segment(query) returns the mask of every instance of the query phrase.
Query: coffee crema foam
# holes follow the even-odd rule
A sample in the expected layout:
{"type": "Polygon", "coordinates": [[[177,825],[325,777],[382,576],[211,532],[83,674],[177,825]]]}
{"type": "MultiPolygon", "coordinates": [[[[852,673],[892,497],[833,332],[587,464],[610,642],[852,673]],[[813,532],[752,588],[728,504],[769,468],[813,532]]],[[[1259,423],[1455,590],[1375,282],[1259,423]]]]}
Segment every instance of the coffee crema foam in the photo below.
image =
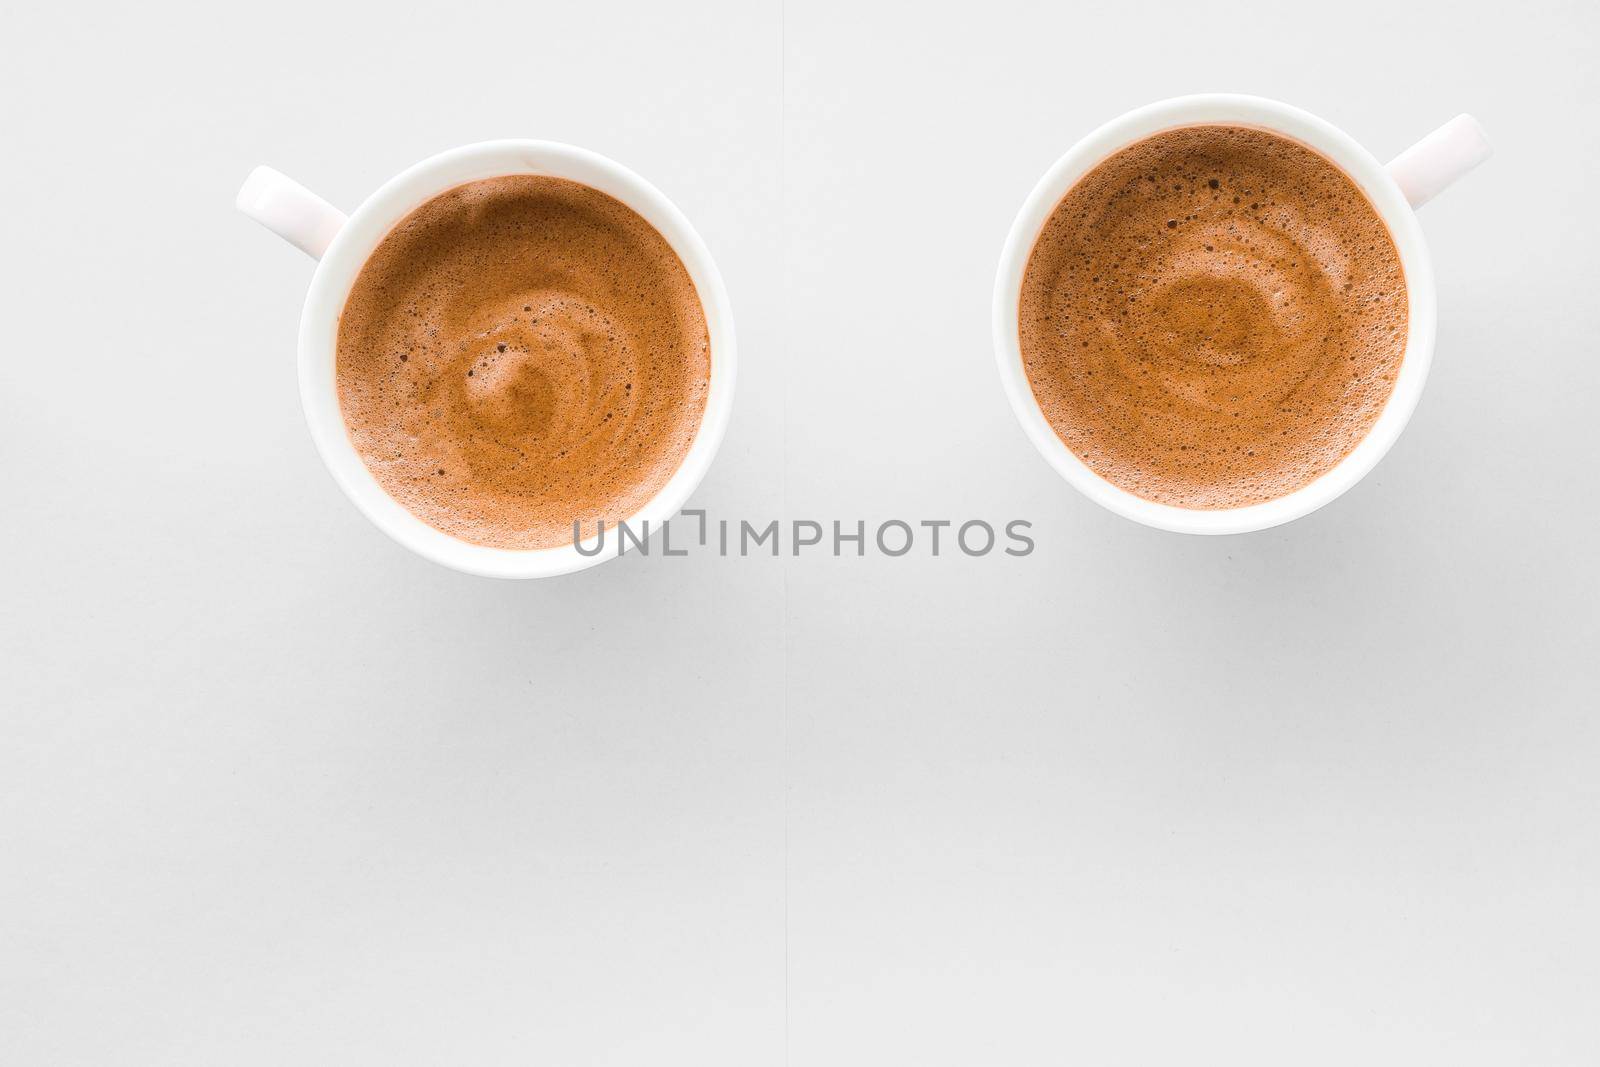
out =
{"type": "Polygon", "coordinates": [[[1408,314],[1407,287],[1394,241],[1376,209],[1348,176],[1320,154],[1283,136],[1254,128],[1202,124],[1165,131],[1122,149],[1092,169],[1059,202],[1036,240],[1024,273],[1019,308],[1019,339],[1026,376],[1048,422],[1068,448],[1101,477],[1142,499],[1192,509],[1224,509],[1262,503],[1298,490],[1335,467],[1366,435],[1387,403],[1404,356],[1408,314]]]}
{"type": "Polygon", "coordinates": [[[632,517],[668,482],[689,451],[705,408],[711,368],[706,318],[694,284],[674,249],[646,220],[617,200],[581,183],[551,177],[514,175],[467,183],[433,198],[397,224],[368,258],[344,306],[337,333],[338,398],[350,439],[379,484],[406,508],[437,529],[471,543],[511,549],[543,549],[571,544],[575,519],[587,530],[632,517]]]}

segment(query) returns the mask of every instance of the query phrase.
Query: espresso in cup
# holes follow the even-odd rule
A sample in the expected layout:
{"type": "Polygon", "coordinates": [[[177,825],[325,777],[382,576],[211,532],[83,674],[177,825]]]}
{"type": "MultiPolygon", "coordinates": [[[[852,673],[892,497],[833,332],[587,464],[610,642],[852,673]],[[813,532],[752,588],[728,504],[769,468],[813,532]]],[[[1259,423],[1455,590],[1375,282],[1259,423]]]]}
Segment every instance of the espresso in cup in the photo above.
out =
{"type": "Polygon", "coordinates": [[[1024,270],[1018,313],[1020,351],[1027,380],[1046,420],[1067,447],[1103,479],[1143,499],[1190,509],[1227,509],[1262,503],[1296,491],[1337,466],[1368,433],[1387,403],[1405,354],[1409,297],[1398,251],[1380,214],[1353,181],[1331,161],[1296,141],[1264,130],[1234,125],[1196,125],[1167,130],[1123,148],[1086,173],[1055,207],[1035,242],[1024,270]]]}
{"type": "Polygon", "coordinates": [[[711,367],[707,320],[694,284],[675,250],[651,224],[618,200],[579,182],[545,176],[511,175],[462,184],[427,201],[394,226],[367,260],[346,300],[337,331],[336,374],[339,405],[351,442],[381,487],[427,524],[469,543],[508,549],[545,549],[571,544],[575,521],[587,531],[631,517],[658,494],[687,456],[705,411],[711,367]]]}

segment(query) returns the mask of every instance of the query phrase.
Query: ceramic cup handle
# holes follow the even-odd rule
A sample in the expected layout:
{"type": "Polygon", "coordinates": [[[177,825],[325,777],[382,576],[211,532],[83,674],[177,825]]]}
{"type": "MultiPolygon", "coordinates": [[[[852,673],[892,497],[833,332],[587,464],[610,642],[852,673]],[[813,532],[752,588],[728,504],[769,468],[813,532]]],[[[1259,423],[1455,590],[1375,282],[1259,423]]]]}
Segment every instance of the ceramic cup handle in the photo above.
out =
{"type": "Polygon", "coordinates": [[[1482,127],[1472,115],[1462,113],[1403,152],[1387,165],[1387,170],[1397,182],[1413,209],[1419,208],[1444,189],[1492,155],[1492,148],[1482,127]]]}
{"type": "Polygon", "coordinates": [[[237,209],[316,259],[320,259],[337,233],[347,221],[346,215],[309,190],[271,167],[258,166],[245,181],[236,198],[237,209]]]}

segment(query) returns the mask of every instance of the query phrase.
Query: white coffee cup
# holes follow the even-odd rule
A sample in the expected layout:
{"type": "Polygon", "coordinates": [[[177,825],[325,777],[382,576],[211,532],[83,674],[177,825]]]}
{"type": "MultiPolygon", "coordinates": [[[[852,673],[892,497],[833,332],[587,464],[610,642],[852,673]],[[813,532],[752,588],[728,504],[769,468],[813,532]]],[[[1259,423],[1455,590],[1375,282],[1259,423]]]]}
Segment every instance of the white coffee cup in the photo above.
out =
{"type": "Polygon", "coordinates": [[[656,532],[683,506],[708,469],[725,433],[731,410],[736,364],[734,327],[725,286],[708,250],[683,213],[652,185],[626,167],[593,152],[563,144],[531,140],[504,140],[464,146],[426,159],[388,181],[347,217],[313,193],[269,167],[256,168],[236,197],[238,209],[319,260],[302,312],[299,336],[299,381],[303,408],[318,451],[340,488],[376,526],[402,545],[435,562],[467,573],[500,578],[545,577],[583,569],[620,554],[626,538],[589,536],[579,545],[536,550],[510,550],[467,543],[428,525],[384,492],[351,443],[338,404],[335,376],[337,327],[347,296],[367,258],[394,225],[436,194],[470,181],[515,174],[549,175],[583,183],[621,201],[650,223],[676,251],[696,287],[705,314],[710,344],[711,373],[704,414],[688,454],[662,489],[627,522],[632,533],[656,532]]]}
{"type": "Polygon", "coordinates": [[[1115,513],[1156,528],[1184,533],[1227,534],[1266,529],[1308,514],[1339,496],[1370,471],[1399,437],[1416,406],[1427,377],[1435,342],[1436,294],[1431,263],[1415,209],[1489,156],[1490,146],[1479,124],[1469,115],[1458,116],[1384,166],[1350,136],[1316,116],[1273,100],[1243,95],[1209,94],[1168,99],[1130,112],[1095,130],[1063,155],[1032,190],[1012,226],[1001,257],[994,294],[993,327],[1000,374],[1012,406],[1028,437],[1058,472],[1077,490],[1115,513]],[[1164,130],[1194,124],[1231,124],[1267,129],[1306,144],[1337,164],[1364,191],[1387,225],[1398,250],[1408,289],[1409,330],[1401,370],[1386,406],[1366,437],[1335,467],[1300,490],[1264,503],[1222,510],[1186,509],[1142,499],[1104,480],[1073,454],[1047,422],[1026,377],[1020,349],[1018,316],[1022,277],[1035,242],[1054,207],[1089,170],[1123,147],[1164,130]]]}

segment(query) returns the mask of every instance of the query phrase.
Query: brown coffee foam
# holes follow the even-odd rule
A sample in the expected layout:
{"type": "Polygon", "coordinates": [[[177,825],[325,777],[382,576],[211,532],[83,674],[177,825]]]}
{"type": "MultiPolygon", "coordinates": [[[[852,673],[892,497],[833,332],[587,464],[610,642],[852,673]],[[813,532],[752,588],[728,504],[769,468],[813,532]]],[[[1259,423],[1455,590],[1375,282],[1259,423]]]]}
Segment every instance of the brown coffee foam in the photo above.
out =
{"type": "Polygon", "coordinates": [[[1230,508],[1268,501],[1300,489],[1338,464],[1369,431],[1390,395],[1404,354],[1408,298],[1398,252],[1378,212],[1348,176],[1316,152],[1282,136],[1252,128],[1205,124],[1166,131],[1123,149],[1088,172],[1057,205],[1037,239],[1024,272],[1019,309],[1019,337],[1026,376],[1046,418],[1064,443],[1099,476],[1144,499],[1194,509],[1230,508]]]}
{"type": "Polygon", "coordinates": [[[688,271],[665,239],[631,208],[591,187],[558,178],[518,175],[467,183],[431,199],[395,226],[368,259],[345,303],[337,337],[338,398],[351,440],[382,488],[429,525],[472,543],[520,550],[570,544],[574,519],[591,532],[600,519],[612,524],[635,514],[666,484],[688,452],[704,411],[710,372],[709,338],[703,309],[688,271]]]}

